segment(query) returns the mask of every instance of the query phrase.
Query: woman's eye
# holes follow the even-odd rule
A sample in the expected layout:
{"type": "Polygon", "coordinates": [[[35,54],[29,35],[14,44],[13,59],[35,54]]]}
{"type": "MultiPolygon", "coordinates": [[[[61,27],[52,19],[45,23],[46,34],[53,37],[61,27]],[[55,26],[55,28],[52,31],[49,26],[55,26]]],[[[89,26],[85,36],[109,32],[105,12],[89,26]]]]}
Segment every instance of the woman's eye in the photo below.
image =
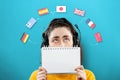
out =
{"type": "Polygon", "coordinates": [[[52,39],[54,40],[51,42],[55,42],[55,43],[59,41],[58,39],[52,39]]]}
{"type": "Polygon", "coordinates": [[[70,39],[69,38],[65,38],[64,41],[70,41],[70,39]]]}

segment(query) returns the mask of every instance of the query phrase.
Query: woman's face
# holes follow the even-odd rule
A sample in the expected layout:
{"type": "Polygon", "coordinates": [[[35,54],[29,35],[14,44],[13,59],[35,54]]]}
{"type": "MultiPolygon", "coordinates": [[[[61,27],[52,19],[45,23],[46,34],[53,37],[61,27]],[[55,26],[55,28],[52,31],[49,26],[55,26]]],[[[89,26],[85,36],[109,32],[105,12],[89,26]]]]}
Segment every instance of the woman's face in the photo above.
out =
{"type": "Polygon", "coordinates": [[[72,47],[73,45],[73,37],[69,29],[65,27],[57,27],[59,28],[54,28],[56,29],[52,30],[49,36],[49,46],[52,47],[72,47]]]}

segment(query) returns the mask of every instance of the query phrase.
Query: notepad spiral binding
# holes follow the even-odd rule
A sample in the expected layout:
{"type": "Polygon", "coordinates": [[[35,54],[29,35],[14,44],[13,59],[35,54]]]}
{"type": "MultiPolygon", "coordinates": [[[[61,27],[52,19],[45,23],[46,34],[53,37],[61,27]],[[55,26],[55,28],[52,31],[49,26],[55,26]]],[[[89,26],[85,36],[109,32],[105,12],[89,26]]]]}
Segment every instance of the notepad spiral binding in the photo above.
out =
{"type": "Polygon", "coordinates": [[[55,49],[60,50],[65,50],[72,49],[70,50],[74,49],[73,50],[81,48],[79,47],[42,47],[42,50],[57,50],[55,49]]]}

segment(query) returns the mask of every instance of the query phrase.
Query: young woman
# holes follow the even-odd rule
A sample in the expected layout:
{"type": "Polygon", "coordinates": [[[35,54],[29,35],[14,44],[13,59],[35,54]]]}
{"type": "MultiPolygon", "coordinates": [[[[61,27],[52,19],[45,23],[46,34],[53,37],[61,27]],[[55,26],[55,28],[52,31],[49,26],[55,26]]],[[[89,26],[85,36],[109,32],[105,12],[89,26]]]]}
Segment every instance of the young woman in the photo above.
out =
{"type": "MultiPolygon", "coordinates": [[[[71,47],[76,46],[80,47],[80,43],[79,39],[78,34],[72,25],[67,19],[63,18],[55,18],[57,19],[53,19],[50,23],[49,26],[45,32],[43,34],[43,42],[41,47],[45,46],[52,47],[71,47]]],[[[84,69],[85,68],[81,65],[78,65],[78,67],[77,65],[75,69],[76,73],[77,74],[47,74],[47,69],[43,68],[44,67],[39,67],[39,69],[34,71],[31,75],[30,78],[30,80],[95,80],[95,76],[94,75],[90,70],[84,69]]]]}

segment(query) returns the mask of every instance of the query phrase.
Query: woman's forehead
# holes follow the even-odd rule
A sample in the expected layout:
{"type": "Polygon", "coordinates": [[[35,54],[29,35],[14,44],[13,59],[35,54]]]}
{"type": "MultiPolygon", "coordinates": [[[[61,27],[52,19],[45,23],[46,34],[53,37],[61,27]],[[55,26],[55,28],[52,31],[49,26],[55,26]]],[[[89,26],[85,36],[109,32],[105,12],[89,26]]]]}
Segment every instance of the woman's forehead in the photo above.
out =
{"type": "Polygon", "coordinates": [[[70,30],[68,28],[64,27],[60,27],[56,28],[50,32],[49,38],[50,37],[54,37],[67,36],[72,36],[72,34],[70,30]]]}

